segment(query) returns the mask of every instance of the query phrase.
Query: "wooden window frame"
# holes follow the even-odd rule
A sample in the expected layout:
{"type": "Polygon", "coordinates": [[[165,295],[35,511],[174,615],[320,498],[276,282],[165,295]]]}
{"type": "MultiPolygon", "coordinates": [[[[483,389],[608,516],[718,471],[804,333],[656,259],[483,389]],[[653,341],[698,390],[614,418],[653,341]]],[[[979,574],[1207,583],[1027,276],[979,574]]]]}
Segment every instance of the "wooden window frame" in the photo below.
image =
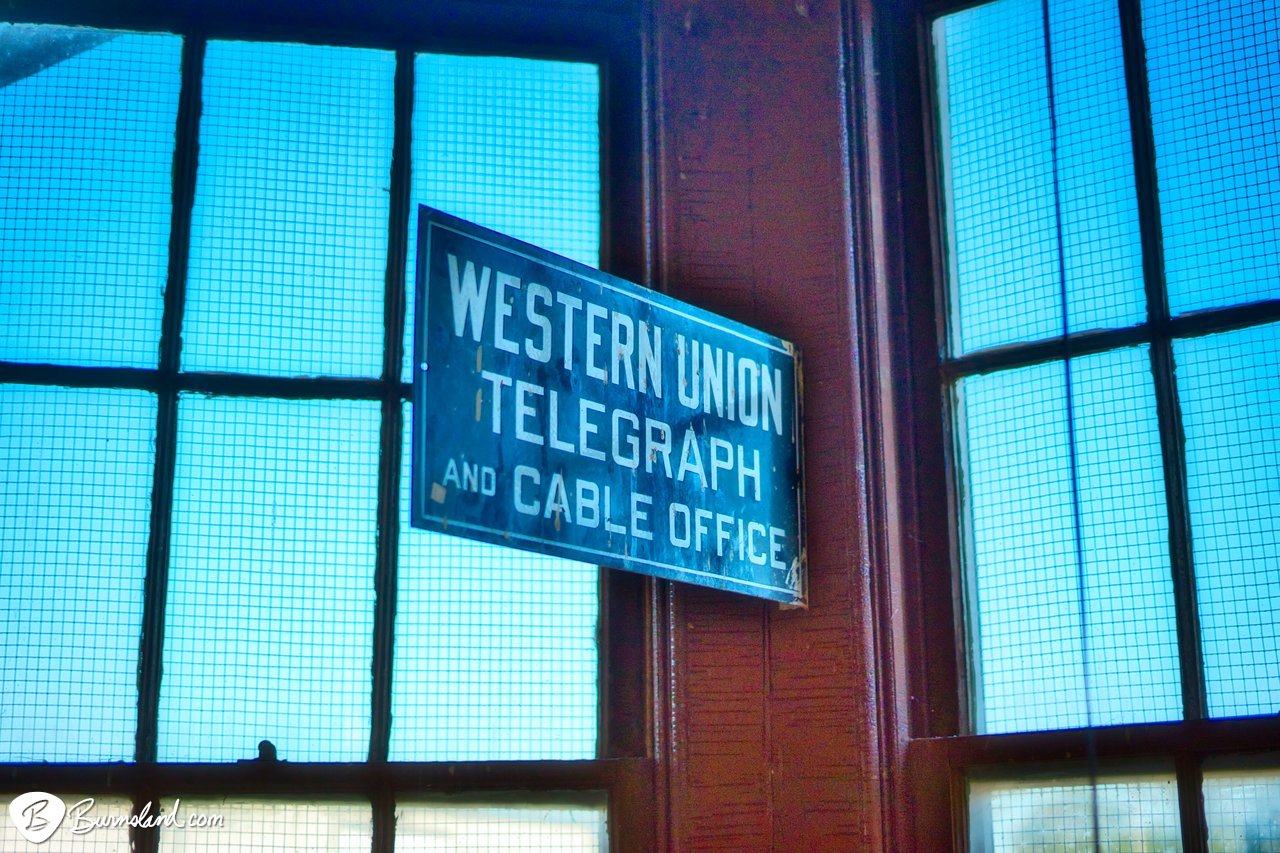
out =
{"type": "MultiPolygon", "coordinates": [[[[885,568],[875,596],[879,659],[880,739],[889,771],[882,786],[887,850],[936,850],[944,838],[957,850],[968,849],[966,778],[971,771],[1015,774],[1051,766],[1068,767],[1086,777],[1113,766],[1156,761],[1175,769],[1184,851],[1207,853],[1208,845],[1201,785],[1206,759],[1280,751],[1280,717],[1208,718],[1205,713],[1202,671],[1183,679],[1185,719],[1175,722],[994,735],[968,734],[960,574],[955,568],[955,517],[949,488],[941,488],[950,450],[943,389],[956,375],[1064,356],[1061,339],[994,354],[946,360],[938,309],[943,273],[938,195],[930,25],[937,16],[979,4],[850,0],[849,37],[856,245],[864,310],[858,321],[870,368],[862,390],[874,409],[867,426],[873,488],[880,498],[870,524],[872,558],[885,568]]],[[[1149,320],[1137,329],[1081,335],[1066,344],[1072,356],[1139,341],[1166,348],[1175,336],[1236,328],[1259,322],[1257,305],[1171,319],[1164,299],[1150,119],[1142,52],[1138,0],[1120,0],[1149,320]]],[[[1194,594],[1184,518],[1170,530],[1183,665],[1200,658],[1194,594]]],[[[1157,369],[1167,372],[1158,403],[1172,517],[1186,503],[1180,454],[1168,352],[1154,354],[1157,369]]],[[[1280,303],[1261,306],[1270,318],[1280,318],[1280,303]]]]}
{"type": "MultiPolygon", "coordinates": [[[[654,763],[650,624],[656,593],[650,579],[613,570],[600,571],[599,676],[599,737],[596,759],[575,761],[392,762],[388,759],[398,523],[385,496],[400,489],[400,453],[380,454],[370,760],[361,763],[231,762],[220,764],[160,763],[156,758],[168,544],[175,460],[177,401],[180,392],[318,399],[377,399],[383,408],[381,447],[398,450],[402,407],[412,387],[400,380],[404,299],[405,261],[410,210],[409,135],[414,53],[427,51],[588,61],[601,67],[601,264],[607,271],[646,284],[653,280],[646,133],[645,55],[639,5],[628,0],[570,0],[524,5],[468,0],[435,2],[319,3],[301,7],[287,0],[221,4],[162,0],[107,5],[89,0],[12,0],[5,8],[6,21],[173,33],[184,37],[173,186],[173,215],[159,368],[146,370],[0,363],[0,382],[57,386],[138,388],[154,392],[160,404],[139,666],[139,707],[135,760],[127,763],[0,763],[0,790],[10,795],[34,789],[129,797],[138,812],[145,803],[169,796],[221,796],[290,799],[356,799],[373,804],[373,851],[392,849],[397,799],[446,794],[462,802],[515,792],[531,801],[576,802],[604,791],[608,801],[611,850],[648,850],[654,837],[654,763]],[[385,321],[387,336],[381,379],[293,379],[180,372],[178,361],[196,167],[203,48],[210,39],[235,39],[377,48],[396,51],[395,120],[385,321]]],[[[157,850],[158,829],[133,829],[134,850],[157,850]]]]}

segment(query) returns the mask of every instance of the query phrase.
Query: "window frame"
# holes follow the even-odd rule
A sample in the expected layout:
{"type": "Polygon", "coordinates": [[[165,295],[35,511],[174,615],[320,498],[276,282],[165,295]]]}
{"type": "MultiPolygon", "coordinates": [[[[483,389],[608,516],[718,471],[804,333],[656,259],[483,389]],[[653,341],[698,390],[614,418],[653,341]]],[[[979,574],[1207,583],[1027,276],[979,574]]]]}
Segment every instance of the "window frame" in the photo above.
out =
{"type": "MultiPolygon", "coordinates": [[[[934,850],[945,837],[956,850],[970,850],[966,778],[1064,769],[1086,777],[1153,762],[1173,766],[1185,851],[1209,850],[1201,786],[1206,762],[1226,757],[1273,755],[1280,749],[1280,717],[1206,718],[1201,673],[1184,681],[1184,706],[1196,710],[1181,721],[1006,734],[974,734],[968,706],[969,684],[951,421],[946,402],[954,375],[1063,357],[1062,339],[950,359],[945,346],[946,224],[942,214],[931,25],[937,17],[981,4],[987,0],[915,0],[902,4],[850,0],[850,74],[856,243],[862,310],[858,320],[867,372],[863,391],[871,406],[865,421],[872,454],[869,476],[880,502],[871,517],[872,557],[885,567],[876,595],[881,740],[889,770],[883,785],[886,803],[911,803],[913,808],[884,810],[886,849],[934,850]]],[[[1139,0],[1119,0],[1135,158],[1147,305],[1164,300],[1152,135],[1145,77],[1139,0]]],[[[1256,304],[1169,318],[1166,304],[1138,328],[1073,336],[1066,351],[1074,356],[1153,339],[1207,334],[1261,323],[1256,304]]],[[[1181,662],[1189,661],[1181,646],[1197,639],[1194,581],[1188,553],[1179,556],[1177,605],[1181,662]]],[[[1184,462],[1180,457],[1176,399],[1162,399],[1162,458],[1179,453],[1169,490],[1185,494],[1184,462]]],[[[1172,389],[1171,363],[1162,360],[1165,393],[1172,389]]],[[[1280,304],[1265,306],[1270,319],[1280,319],[1280,304]]],[[[1172,546],[1187,549],[1185,526],[1172,546]]]]}
{"type": "MultiPolygon", "coordinates": [[[[130,797],[135,811],[164,797],[216,796],[367,801],[372,805],[374,852],[392,849],[397,801],[443,794],[460,803],[508,802],[513,791],[533,802],[596,803],[606,796],[611,850],[649,850],[654,833],[653,723],[649,627],[657,593],[650,579],[602,568],[599,604],[598,734],[596,758],[575,761],[390,762],[389,757],[401,450],[402,404],[411,400],[411,384],[401,381],[406,286],[412,286],[412,271],[405,271],[410,205],[409,147],[415,53],[434,52],[588,61],[600,66],[601,266],[607,271],[650,285],[654,279],[647,148],[644,35],[639,6],[630,0],[561,0],[530,6],[462,0],[433,3],[324,4],[303,14],[288,0],[267,0],[233,5],[157,0],[115,8],[85,0],[16,0],[5,9],[8,21],[171,33],[183,37],[168,272],[157,369],[82,367],[0,362],[0,382],[58,386],[135,388],[157,394],[156,452],[138,673],[139,700],[134,761],[122,763],[0,763],[0,790],[11,795],[35,789],[130,797]],[[370,756],[360,763],[285,762],[159,763],[156,757],[169,534],[176,455],[177,403],[181,392],[278,398],[377,400],[381,406],[374,620],[370,756]],[[395,111],[382,372],[377,379],[293,378],[179,372],[181,328],[194,197],[204,45],[211,39],[289,42],[386,49],[396,52],[395,111]]],[[[158,849],[158,829],[132,829],[134,850],[158,849]]]]}

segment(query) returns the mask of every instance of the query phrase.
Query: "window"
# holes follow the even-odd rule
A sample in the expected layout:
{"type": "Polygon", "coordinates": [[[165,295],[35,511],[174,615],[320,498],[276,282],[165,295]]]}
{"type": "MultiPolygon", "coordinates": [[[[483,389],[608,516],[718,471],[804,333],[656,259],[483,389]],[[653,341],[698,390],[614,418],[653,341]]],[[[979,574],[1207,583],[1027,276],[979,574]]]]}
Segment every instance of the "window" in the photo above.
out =
{"type": "Polygon", "coordinates": [[[1213,764],[1241,759],[1243,717],[1275,717],[1280,705],[1280,430],[1280,171],[1274,154],[1280,18],[1266,2],[1000,0],[938,15],[931,23],[941,242],[941,366],[950,434],[955,563],[961,576],[966,733],[980,737],[1082,729],[1085,759],[1062,767],[1035,763],[1046,740],[1014,737],[994,752],[1017,764],[991,769],[966,751],[970,846],[980,850],[1074,849],[1055,845],[1093,841],[1107,849],[1198,849],[1254,850],[1274,836],[1276,756],[1238,778],[1213,764]],[[1127,727],[1128,734],[1168,722],[1141,748],[1112,747],[1100,727],[1127,727]]]}
{"type": "MultiPolygon", "coordinates": [[[[222,815],[224,823],[204,833],[146,826],[131,833],[140,849],[277,849],[287,841],[315,849],[424,849],[447,837],[455,850],[531,845],[548,850],[607,849],[606,810],[609,706],[606,580],[597,568],[469,542],[408,527],[408,352],[416,204],[427,203],[597,266],[602,262],[604,176],[615,172],[601,154],[602,59],[620,43],[588,14],[576,35],[590,43],[567,58],[448,54],[446,38],[417,18],[388,38],[366,21],[296,41],[240,21],[162,31],[0,22],[0,441],[4,458],[0,494],[0,759],[12,793],[36,789],[96,798],[95,816],[161,806],[222,815]]],[[[118,828],[62,842],[105,851],[122,842],[118,828]]],[[[555,53],[551,45],[509,38],[507,53],[555,53]]],[[[5,850],[25,843],[3,834],[5,850]]]]}

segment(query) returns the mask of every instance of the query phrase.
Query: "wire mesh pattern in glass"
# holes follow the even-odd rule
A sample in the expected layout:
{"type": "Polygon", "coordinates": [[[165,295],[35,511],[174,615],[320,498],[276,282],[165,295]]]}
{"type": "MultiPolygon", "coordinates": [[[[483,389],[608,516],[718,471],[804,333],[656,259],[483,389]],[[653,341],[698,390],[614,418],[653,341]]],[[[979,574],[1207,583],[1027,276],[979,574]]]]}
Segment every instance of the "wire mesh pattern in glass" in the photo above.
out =
{"type": "Polygon", "coordinates": [[[1276,713],[1280,708],[1280,532],[1280,362],[1280,323],[1174,342],[1186,445],[1188,490],[1207,695],[1210,712],[1217,717],[1276,713]]]}
{"type": "Polygon", "coordinates": [[[274,802],[270,801],[196,798],[162,802],[163,813],[175,815],[183,825],[161,826],[159,850],[165,853],[212,853],[217,850],[232,853],[345,853],[370,849],[372,841],[372,810],[368,803],[344,802],[274,802]]]}
{"type": "Polygon", "coordinates": [[[949,350],[956,356],[998,346],[1042,340],[1062,334],[1064,323],[1071,332],[1134,325],[1144,316],[1141,258],[1117,7],[1107,0],[1050,3],[1049,27],[1054,66],[1046,71],[1046,40],[1040,0],[1002,0],[943,17],[934,25],[948,247],[949,350]]]}
{"type": "Polygon", "coordinates": [[[1023,853],[1029,851],[1141,850],[1146,851],[1177,851],[1182,849],[1177,790],[1172,774],[1101,778],[1095,786],[1086,778],[1039,779],[1032,781],[986,780],[969,782],[970,849],[976,853],[1023,853]],[[1095,802],[1097,822],[1095,831],[1095,802]]]}
{"type": "Polygon", "coordinates": [[[183,369],[279,375],[378,377],[382,367],[384,278],[386,274],[393,125],[393,52],[305,45],[211,42],[205,52],[198,174],[191,229],[191,255],[184,326],[183,369]]]}
{"type": "Polygon", "coordinates": [[[171,174],[180,79],[181,40],[173,36],[0,23],[0,328],[0,360],[144,368],[157,366],[171,216],[171,174]]]}
{"type": "Polygon", "coordinates": [[[608,850],[606,811],[602,803],[594,805],[522,805],[517,802],[504,805],[429,803],[401,803],[397,809],[395,847],[402,853],[424,853],[436,850],[448,850],[460,853],[503,853],[514,850],[536,853],[601,853],[608,850]]]}
{"type": "Polygon", "coordinates": [[[152,394],[133,390],[0,385],[0,439],[5,473],[0,478],[0,713],[0,761],[132,761],[137,711],[136,680],[153,478],[156,401],[152,394]]]}
{"type": "Polygon", "coordinates": [[[967,430],[965,475],[970,497],[966,526],[971,540],[970,621],[974,628],[980,730],[992,733],[1178,719],[1181,715],[1181,692],[1158,429],[1145,346],[1074,359],[1069,363],[1074,400],[1068,414],[1066,362],[1054,362],[965,378],[960,384],[961,416],[967,430]],[[1075,443],[1067,440],[1069,415],[1075,443]]]}
{"type": "Polygon", "coordinates": [[[555,61],[421,55],[314,45],[212,42],[193,50],[175,36],[3,24],[0,34],[0,126],[0,358],[43,385],[1,384],[0,576],[0,761],[132,761],[150,724],[159,761],[233,762],[254,758],[263,739],[289,762],[362,762],[381,752],[408,761],[587,759],[595,757],[598,707],[598,569],[465,543],[400,527],[398,547],[379,556],[377,518],[403,516],[410,460],[384,417],[407,428],[400,375],[382,376],[386,354],[404,341],[403,329],[386,330],[384,308],[413,278],[389,269],[392,164],[396,121],[416,127],[410,159],[415,197],[595,264],[599,256],[599,75],[596,66],[555,61]],[[152,639],[143,640],[144,588],[163,589],[158,701],[139,695],[139,666],[152,639]],[[390,680],[374,696],[375,612],[398,574],[390,680]],[[171,245],[171,198],[182,193],[182,156],[196,156],[190,245],[171,245]],[[202,75],[195,136],[178,129],[181,74],[202,75]],[[413,63],[415,117],[393,110],[398,62],[413,63]],[[181,331],[177,374],[159,372],[162,319],[181,331]],[[190,278],[165,301],[166,274],[188,252],[190,278]],[[56,387],[59,375],[106,387],[123,376],[132,389],[56,387]],[[394,707],[394,736],[373,724],[377,703],[394,707]],[[347,384],[313,382],[316,376],[348,378],[347,384]],[[102,366],[135,368],[125,373],[90,371],[102,366]]]}
{"type": "Polygon", "coordinates": [[[164,666],[160,712],[160,758],[171,761],[229,761],[257,758],[259,741],[271,740],[280,759],[292,761],[361,761],[368,754],[372,655],[379,409],[377,402],[184,397],[180,400],[164,666]]]}
{"type": "Polygon", "coordinates": [[[938,18],[933,28],[946,243],[947,344],[955,465],[975,731],[992,733],[1153,722],[1197,716],[1201,683],[1210,717],[1269,714],[1280,710],[1280,482],[1275,434],[1280,424],[1280,341],[1276,334],[1277,296],[1280,165],[1274,154],[1277,13],[1274,4],[1153,1],[1142,4],[1142,50],[1124,52],[1120,6],[1111,1],[999,0],[938,18]],[[1150,120],[1157,191],[1145,209],[1140,203],[1135,136],[1142,120],[1150,120]],[[1126,85],[1149,74],[1151,115],[1129,103],[1126,85]],[[1141,209],[1161,231],[1143,247],[1138,218],[1141,209]],[[1197,325],[1172,323],[1195,310],[1197,325]],[[1179,624],[1178,611],[1199,613],[1179,624]],[[1084,345],[1094,354],[1072,357],[1084,345]]]}
{"type": "Polygon", "coordinates": [[[62,819],[57,823],[58,806],[48,803],[38,805],[34,813],[30,811],[19,815],[22,824],[16,823],[7,813],[0,821],[0,849],[12,853],[132,853],[129,826],[132,805],[127,799],[58,792],[52,792],[61,802],[62,819]],[[53,832],[43,841],[36,843],[23,836],[19,827],[53,832]],[[43,825],[43,821],[55,821],[50,828],[43,825]]]}
{"type": "Polygon", "coordinates": [[[1247,768],[1207,768],[1204,775],[1203,798],[1210,853],[1254,853],[1280,849],[1280,763],[1272,755],[1273,767],[1263,769],[1247,768]]]}
{"type": "Polygon", "coordinates": [[[1146,0],[1143,5],[1143,26],[1159,187],[1162,240],[1170,306],[1174,315],[1280,297],[1280,160],[1276,145],[1280,129],[1280,10],[1274,0],[1229,0],[1189,3],[1184,0],[1146,0]]]}

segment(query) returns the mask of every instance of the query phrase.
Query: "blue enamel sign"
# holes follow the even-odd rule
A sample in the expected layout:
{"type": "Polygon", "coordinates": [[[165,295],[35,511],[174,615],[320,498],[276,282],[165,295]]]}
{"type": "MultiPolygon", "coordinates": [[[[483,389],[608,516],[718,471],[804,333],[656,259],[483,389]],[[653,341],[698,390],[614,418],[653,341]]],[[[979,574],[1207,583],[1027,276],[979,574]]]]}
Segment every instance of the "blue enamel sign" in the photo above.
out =
{"type": "Polygon", "coordinates": [[[800,363],[795,349],[783,340],[430,208],[419,209],[411,522],[418,527],[790,603],[805,603],[805,581],[799,399],[800,363]]]}

